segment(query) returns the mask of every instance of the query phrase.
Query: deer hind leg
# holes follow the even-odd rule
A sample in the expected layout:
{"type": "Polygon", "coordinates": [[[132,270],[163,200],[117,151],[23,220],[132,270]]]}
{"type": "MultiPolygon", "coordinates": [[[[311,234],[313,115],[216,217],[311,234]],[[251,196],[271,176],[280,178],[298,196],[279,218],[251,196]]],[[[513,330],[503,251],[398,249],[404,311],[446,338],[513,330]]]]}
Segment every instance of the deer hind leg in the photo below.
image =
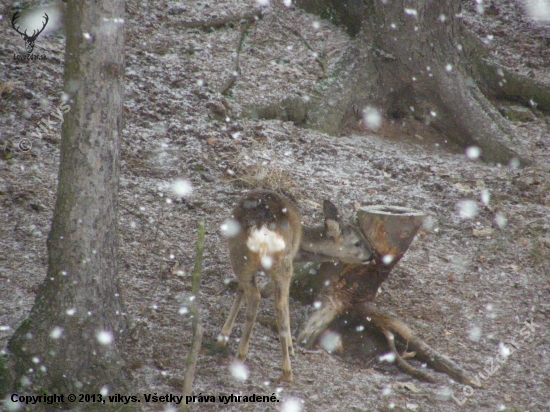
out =
{"type": "Polygon", "coordinates": [[[275,306],[276,318],[283,359],[282,365],[283,373],[280,379],[281,381],[292,382],[293,378],[290,360],[289,353],[293,353],[292,338],[290,329],[289,314],[289,294],[292,272],[292,263],[291,258],[285,258],[275,272],[273,277],[275,294],[275,306]]]}
{"type": "Polygon", "coordinates": [[[239,287],[233,304],[226,321],[218,337],[218,343],[222,346],[226,346],[228,340],[236,318],[241,305],[244,294],[244,291],[239,287]]]}
{"type": "Polygon", "coordinates": [[[246,302],[246,317],[241,340],[238,347],[237,354],[237,359],[244,362],[248,352],[249,342],[258,311],[261,298],[260,291],[255,280],[255,276],[252,276],[249,281],[245,282],[243,285],[243,291],[246,302]]]}

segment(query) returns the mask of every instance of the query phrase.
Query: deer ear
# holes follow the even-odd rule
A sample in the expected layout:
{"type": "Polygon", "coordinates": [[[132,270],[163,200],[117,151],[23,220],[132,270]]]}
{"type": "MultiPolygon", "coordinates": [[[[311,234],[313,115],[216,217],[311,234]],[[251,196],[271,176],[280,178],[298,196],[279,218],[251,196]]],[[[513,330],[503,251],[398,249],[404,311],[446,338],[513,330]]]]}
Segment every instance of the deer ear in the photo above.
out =
{"type": "Polygon", "coordinates": [[[334,220],[330,218],[326,218],[325,221],[325,227],[328,235],[333,238],[337,239],[339,238],[341,234],[341,230],[340,223],[336,220],[334,220]]]}
{"type": "Polygon", "coordinates": [[[323,205],[323,212],[326,219],[331,219],[336,221],[340,221],[340,217],[338,209],[330,200],[324,200],[323,205]]]}

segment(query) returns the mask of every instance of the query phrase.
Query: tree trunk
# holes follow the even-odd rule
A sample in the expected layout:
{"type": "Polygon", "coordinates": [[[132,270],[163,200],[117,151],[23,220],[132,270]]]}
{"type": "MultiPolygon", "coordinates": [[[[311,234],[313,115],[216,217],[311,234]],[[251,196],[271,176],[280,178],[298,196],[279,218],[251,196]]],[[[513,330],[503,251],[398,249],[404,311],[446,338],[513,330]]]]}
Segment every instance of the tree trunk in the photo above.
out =
{"type": "Polygon", "coordinates": [[[360,120],[363,108],[370,106],[379,109],[386,118],[401,123],[415,120],[431,126],[462,146],[477,145],[482,149],[482,157],[488,160],[506,164],[514,157],[528,163],[528,155],[514,136],[514,130],[507,120],[498,112],[482,93],[472,78],[470,52],[478,46],[471,44],[460,19],[460,0],[429,1],[425,0],[404,0],[359,2],[355,0],[346,1],[346,13],[337,14],[342,7],[335,8],[336,0],[302,0],[299,4],[308,10],[326,14],[327,7],[339,16],[343,23],[353,25],[351,32],[357,32],[357,14],[361,15],[363,22],[357,35],[334,68],[332,73],[316,91],[309,112],[309,121],[311,126],[327,133],[337,135],[347,126],[360,120]]]}
{"type": "Polygon", "coordinates": [[[66,25],[65,94],[69,99],[66,103],[70,108],[63,125],[57,198],[51,232],[48,239],[49,265],[47,277],[39,288],[34,305],[29,316],[16,331],[8,346],[16,379],[14,389],[36,394],[43,392],[65,394],[65,402],[69,393],[95,394],[128,390],[126,383],[131,377],[124,365],[120,350],[127,328],[127,320],[118,284],[116,261],[117,252],[116,239],[118,182],[120,173],[119,142],[123,127],[122,119],[124,95],[124,1],[102,0],[92,3],[73,0],[68,2],[66,25]]]}

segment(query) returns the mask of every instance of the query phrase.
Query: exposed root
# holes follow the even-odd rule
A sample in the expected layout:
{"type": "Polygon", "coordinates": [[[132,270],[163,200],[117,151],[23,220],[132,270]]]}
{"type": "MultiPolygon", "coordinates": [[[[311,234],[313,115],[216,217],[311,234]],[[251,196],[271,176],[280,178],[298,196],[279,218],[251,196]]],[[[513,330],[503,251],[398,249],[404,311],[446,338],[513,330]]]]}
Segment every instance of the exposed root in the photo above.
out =
{"type": "Polygon", "coordinates": [[[413,367],[407,363],[397,350],[395,346],[395,338],[393,333],[387,329],[383,329],[383,332],[386,338],[391,351],[395,357],[395,362],[399,369],[400,369],[409,375],[423,381],[434,383],[436,382],[434,378],[424,372],[413,367]]]}
{"type": "Polygon", "coordinates": [[[387,334],[388,332],[397,334],[407,342],[409,347],[417,353],[418,358],[424,360],[431,367],[435,370],[446,374],[456,381],[460,383],[469,385],[473,383],[472,377],[468,373],[449,358],[437,352],[421,339],[417,337],[405,323],[400,320],[377,308],[373,303],[370,302],[363,305],[361,309],[361,315],[370,318],[372,323],[383,330],[391,349],[396,353],[397,365],[405,372],[416,378],[426,380],[424,377],[432,378],[413,368],[405,362],[395,349],[395,344],[391,342],[387,334]]]}
{"type": "Polygon", "coordinates": [[[261,10],[253,10],[249,12],[236,15],[227,16],[222,18],[215,18],[204,21],[199,21],[183,22],[182,24],[184,28],[218,28],[227,24],[233,22],[244,20],[250,21],[261,18],[262,14],[261,10]]]}

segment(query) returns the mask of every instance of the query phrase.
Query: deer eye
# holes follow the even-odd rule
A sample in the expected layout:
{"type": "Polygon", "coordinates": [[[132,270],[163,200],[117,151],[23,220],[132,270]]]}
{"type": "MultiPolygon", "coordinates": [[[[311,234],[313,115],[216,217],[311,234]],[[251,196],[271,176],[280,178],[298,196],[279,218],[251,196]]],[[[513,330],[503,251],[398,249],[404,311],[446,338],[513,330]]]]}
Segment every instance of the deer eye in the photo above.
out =
{"type": "Polygon", "coordinates": [[[360,247],[361,246],[361,242],[359,241],[355,243],[354,246],[356,247],[360,247]]]}

